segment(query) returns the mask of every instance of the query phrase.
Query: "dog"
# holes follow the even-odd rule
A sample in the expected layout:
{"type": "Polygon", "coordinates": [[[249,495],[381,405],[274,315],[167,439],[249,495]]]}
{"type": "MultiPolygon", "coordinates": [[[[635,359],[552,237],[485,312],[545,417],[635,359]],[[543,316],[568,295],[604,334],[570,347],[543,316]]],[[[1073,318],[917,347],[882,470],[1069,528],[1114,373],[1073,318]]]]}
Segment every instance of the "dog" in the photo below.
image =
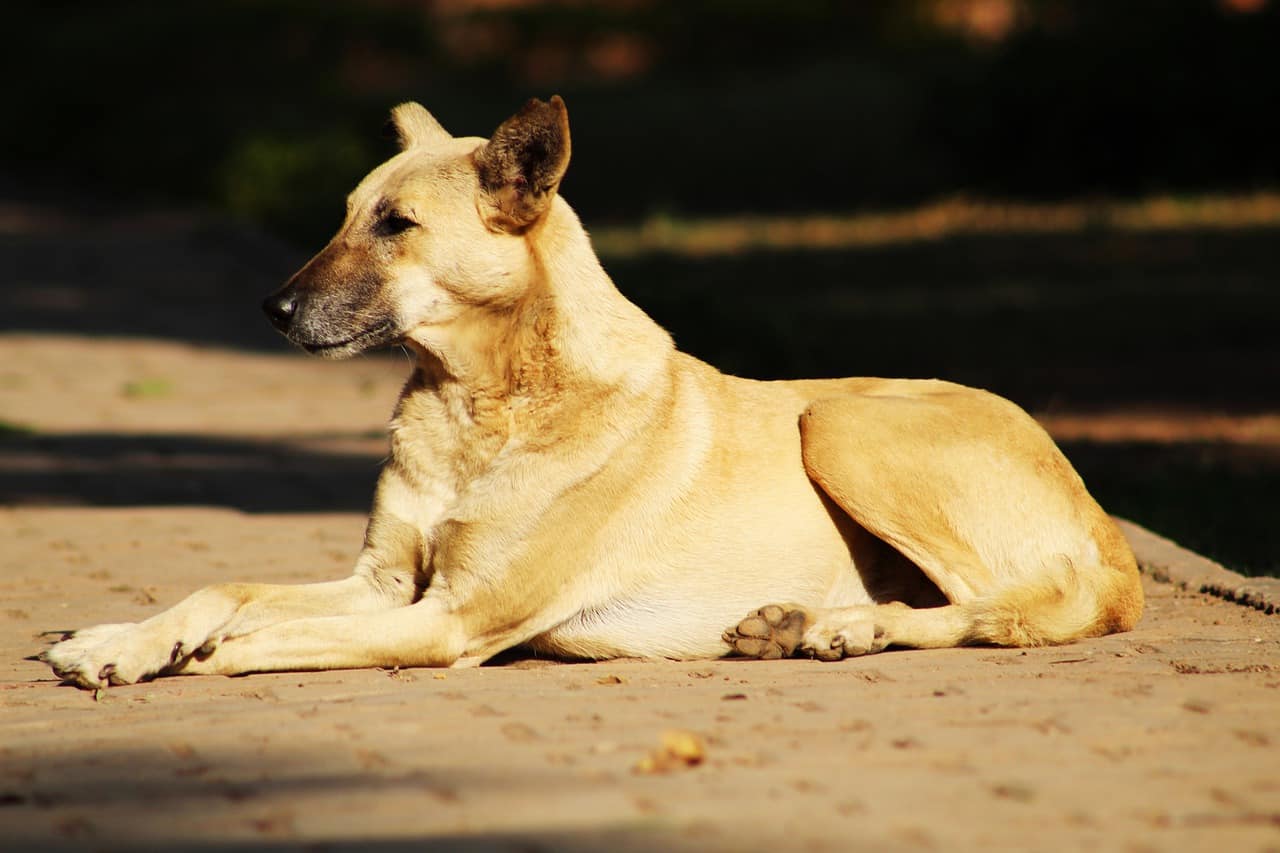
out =
{"type": "Polygon", "coordinates": [[[326,358],[344,358],[381,346],[402,343],[416,358],[390,424],[390,456],[380,475],[363,548],[348,579],[304,585],[226,584],[207,587],[145,622],[95,626],[67,636],[39,656],[66,682],[95,689],[173,674],[219,674],[352,668],[474,666],[513,646],[567,659],[812,656],[827,661],[899,647],[1036,646],[1129,630],[1141,617],[1143,597],[1137,565],[1126,541],[1047,434],[1023,410],[996,395],[944,381],[863,378],[761,382],[729,376],[675,349],[671,337],[614,287],[574,212],[557,192],[572,150],[566,106],[558,97],[530,101],[487,139],[453,137],[420,104],[402,104],[391,113],[400,152],[369,173],[348,197],[346,218],[333,240],[263,304],[271,321],[295,346],[326,358]]]}

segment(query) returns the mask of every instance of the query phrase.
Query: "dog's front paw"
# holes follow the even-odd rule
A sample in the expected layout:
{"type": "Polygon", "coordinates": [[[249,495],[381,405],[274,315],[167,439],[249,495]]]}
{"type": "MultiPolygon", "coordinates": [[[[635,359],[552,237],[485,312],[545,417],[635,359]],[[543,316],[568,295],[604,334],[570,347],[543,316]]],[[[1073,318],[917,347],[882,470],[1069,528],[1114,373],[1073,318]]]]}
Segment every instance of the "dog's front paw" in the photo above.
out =
{"type": "Polygon", "coordinates": [[[148,636],[144,626],[134,623],[100,625],[77,631],[48,649],[39,656],[59,678],[87,690],[138,682],[156,674],[181,659],[186,653],[180,643],[165,648],[148,636]]]}
{"type": "Polygon", "coordinates": [[[790,657],[801,644],[805,631],[812,619],[803,608],[795,606],[769,605],[751,614],[723,634],[723,638],[739,655],[769,660],[790,657]]]}

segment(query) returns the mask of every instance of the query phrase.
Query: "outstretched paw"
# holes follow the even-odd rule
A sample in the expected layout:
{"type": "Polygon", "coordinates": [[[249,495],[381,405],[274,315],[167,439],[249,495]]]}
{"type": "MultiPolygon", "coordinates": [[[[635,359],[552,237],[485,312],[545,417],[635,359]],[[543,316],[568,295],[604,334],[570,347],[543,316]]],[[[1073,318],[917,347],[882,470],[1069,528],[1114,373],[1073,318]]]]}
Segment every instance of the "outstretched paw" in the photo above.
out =
{"type": "Polygon", "coordinates": [[[790,657],[800,646],[811,618],[805,610],[795,606],[769,605],[744,618],[735,626],[724,632],[723,638],[739,655],[768,660],[790,657]]]}
{"type": "Polygon", "coordinates": [[[164,643],[138,624],[126,623],[95,626],[74,632],[36,657],[48,665],[60,679],[86,689],[96,689],[114,685],[130,684],[147,679],[180,662],[192,652],[180,642],[164,643]]]}

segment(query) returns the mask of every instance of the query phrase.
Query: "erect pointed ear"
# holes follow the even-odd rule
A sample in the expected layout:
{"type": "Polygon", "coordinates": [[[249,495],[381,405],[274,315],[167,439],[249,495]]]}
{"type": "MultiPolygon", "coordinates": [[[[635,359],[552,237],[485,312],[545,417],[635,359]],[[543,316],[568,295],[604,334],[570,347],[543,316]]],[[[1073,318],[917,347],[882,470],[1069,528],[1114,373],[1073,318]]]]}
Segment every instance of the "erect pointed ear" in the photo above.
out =
{"type": "Polygon", "coordinates": [[[490,226],[518,233],[524,231],[540,220],[549,210],[570,158],[570,137],[566,106],[558,95],[552,97],[549,103],[530,99],[519,112],[501,124],[490,140],[475,153],[482,195],[491,213],[490,226]]]}
{"type": "Polygon", "coordinates": [[[391,112],[388,128],[397,140],[402,151],[419,145],[440,143],[453,138],[426,109],[416,102],[407,102],[394,107],[391,112]]]}

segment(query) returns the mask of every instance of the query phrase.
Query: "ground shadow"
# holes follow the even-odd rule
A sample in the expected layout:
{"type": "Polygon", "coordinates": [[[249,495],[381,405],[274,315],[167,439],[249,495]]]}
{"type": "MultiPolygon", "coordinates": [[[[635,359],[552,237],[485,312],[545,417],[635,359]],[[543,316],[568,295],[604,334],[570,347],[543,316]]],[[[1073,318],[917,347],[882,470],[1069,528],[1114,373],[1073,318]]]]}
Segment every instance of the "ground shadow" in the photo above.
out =
{"type": "Polygon", "coordinates": [[[304,255],[247,227],[204,214],[164,211],[81,210],[75,203],[52,208],[25,207],[17,225],[0,234],[0,268],[5,270],[3,325],[5,331],[74,333],[95,336],[155,338],[280,353],[289,348],[260,312],[258,305],[306,260],[304,255]]]}
{"type": "Polygon", "coordinates": [[[363,512],[369,509],[384,451],[332,453],[301,449],[293,442],[178,435],[90,434],[58,435],[12,435],[0,441],[0,504],[54,506],[218,505],[250,512],[363,512]]]}
{"type": "MultiPolygon", "coordinates": [[[[645,851],[663,847],[661,829],[641,819],[586,822],[578,815],[565,815],[563,829],[547,821],[525,831],[497,831],[478,826],[471,833],[424,829],[401,837],[379,837],[379,824],[355,825],[338,837],[298,839],[294,829],[295,810],[336,795],[395,797],[424,811],[416,820],[424,828],[443,822],[432,813],[447,810],[476,792],[504,791],[515,800],[553,781],[561,795],[596,784],[567,774],[517,772],[509,768],[408,766],[347,771],[331,761],[273,745],[259,748],[271,757],[265,772],[263,756],[202,744],[180,747],[185,758],[166,749],[99,747],[86,756],[42,757],[38,772],[4,782],[0,789],[0,815],[21,827],[6,845],[6,850],[60,849],[60,844],[88,843],[104,849],[222,851],[352,850],[379,851],[461,850],[466,851],[598,850],[645,851]],[[147,824],[160,814],[167,818],[189,814],[195,829],[157,841],[155,828],[147,824]],[[99,815],[107,811],[132,815],[133,831],[107,833],[99,815]],[[209,814],[230,814],[227,839],[204,839],[209,814]],[[262,839],[233,838],[240,824],[248,824],[262,839]]],[[[493,824],[511,824],[498,815],[493,824]]]]}
{"type": "MultiPolygon", "coordinates": [[[[369,453],[308,450],[289,440],[256,440],[179,435],[74,434],[54,436],[10,436],[0,440],[0,503],[11,506],[221,506],[254,513],[368,512],[384,452],[371,447],[380,443],[365,439],[369,453]]],[[[1227,442],[1114,442],[1074,441],[1061,444],[1094,495],[1110,511],[1165,534],[1246,574],[1280,574],[1280,530],[1273,522],[1280,507],[1280,448],[1235,445],[1227,442]]]]}

